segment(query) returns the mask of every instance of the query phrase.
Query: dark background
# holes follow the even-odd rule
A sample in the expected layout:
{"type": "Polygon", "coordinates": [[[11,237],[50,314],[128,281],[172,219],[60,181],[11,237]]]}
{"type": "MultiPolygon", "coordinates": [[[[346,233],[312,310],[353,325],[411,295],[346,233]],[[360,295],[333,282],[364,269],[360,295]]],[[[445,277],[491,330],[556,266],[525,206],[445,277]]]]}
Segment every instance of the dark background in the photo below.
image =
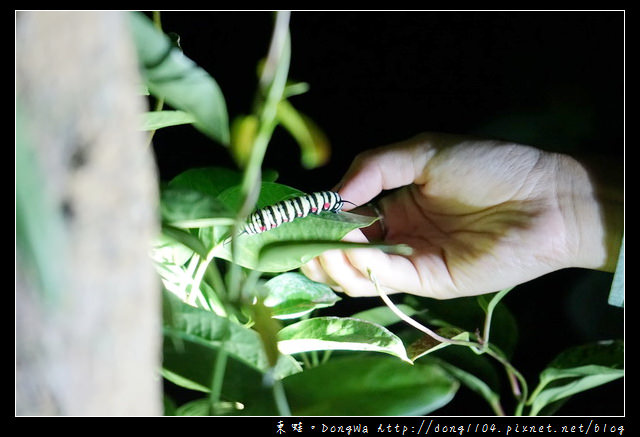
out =
{"type": "MultiPolygon", "coordinates": [[[[332,143],[332,160],[322,168],[306,171],[300,164],[298,147],[284,130],[276,129],[264,165],[281,173],[278,181],[308,192],[331,188],[339,180],[358,151],[406,139],[423,131],[471,133],[513,140],[546,149],[576,154],[600,154],[622,160],[624,151],[624,14],[620,12],[302,12],[293,12],[290,23],[292,46],[290,79],[309,82],[310,92],[291,98],[291,103],[321,126],[332,143]]],[[[612,275],[569,268],[520,286],[505,299],[519,324],[520,345],[512,362],[525,373],[532,390],[537,383],[537,375],[556,354],[568,347],[590,341],[623,336],[623,310],[606,305],[612,275]]],[[[268,12],[162,12],[163,30],[179,34],[184,53],[215,77],[224,93],[230,117],[250,112],[257,82],[256,65],[267,53],[274,16],[268,12]]],[[[159,130],[153,140],[161,179],[165,182],[185,169],[211,165],[234,166],[226,151],[189,126],[159,130]]],[[[624,413],[624,382],[618,381],[573,397],[558,413],[564,415],[615,415],[624,413]]],[[[461,389],[452,402],[436,414],[492,414],[477,396],[461,389]]],[[[367,306],[372,301],[365,299],[355,305],[367,306]]]]}

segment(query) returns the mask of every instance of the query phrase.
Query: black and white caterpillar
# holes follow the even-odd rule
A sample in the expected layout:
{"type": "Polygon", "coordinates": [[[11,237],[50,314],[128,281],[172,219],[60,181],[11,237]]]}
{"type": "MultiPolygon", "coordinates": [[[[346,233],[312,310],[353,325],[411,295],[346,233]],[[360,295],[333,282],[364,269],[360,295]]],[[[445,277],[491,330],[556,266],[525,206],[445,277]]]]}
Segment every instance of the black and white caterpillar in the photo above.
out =
{"type": "Polygon", "coordinates": [[[275,204],[257,210],[248,217],[247,222],[242,233],[251,235],[261,233],[278,227],[284,223],[291,222],[297,218],[305,217],[310,214],[319,214],[322,212],[327,211],[336,213],[341,211],[345,203],[353,203],[342,199],[338,192],[326,191],[321,191],[289,199],[283,200],[275,204]]]}

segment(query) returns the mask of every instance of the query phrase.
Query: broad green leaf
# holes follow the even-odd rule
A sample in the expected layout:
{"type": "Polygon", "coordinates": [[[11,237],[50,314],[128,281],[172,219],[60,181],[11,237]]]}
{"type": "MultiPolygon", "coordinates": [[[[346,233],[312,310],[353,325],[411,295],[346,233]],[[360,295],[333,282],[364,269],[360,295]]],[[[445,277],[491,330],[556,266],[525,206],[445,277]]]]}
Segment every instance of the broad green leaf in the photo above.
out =
{"type": "Polygon", "coordinates": [[[547,370],[552,371],[554,369],[563,371],[578,368],[585,365],[595,365],[609,367],[617,369],[623,368],[624,360],[624,340],[609,340],[573,347],[562,352],[550,363],[547,370]]]}
{"type": "Polygon", "coordinates": [[[583,370],[584,375],[566,382],[560,385],[548,387],[538,393],[531,405],[531,409],[528,415],[538,415],[544,407],[573,395],[613,381],[624,376],[624,371],[620,369],[614,369],[598,366],[585,366],[583,370]]]}
{"type": "Polygon", "coordinates": [[[172,226],[184,228],[197,228],[220,225],[232,225],[234,221],[233,212],[228,209],[224,203],[213,197],[200,191],[184,188],[177,188],[169,187],[162,190],[161,197],[160,208],[163,222],[172,226]]]}
{"type": "Polygon", "coordinates": [[[615,341],[601,342],[571,348],[557,356],[540,375],[540,383],[532,394],[528,403],[531,407],[530,414],[536,416],[544,407],[562,399],[575,394],[609,382],[624,376],[624,344],[622,340],[615,341]]]}
{"type": "MultiPolygon", "coordinates": [[[[171,315],[165,322],[165,332],[185,340],[190,340],[217,350],[221,346],[236,359],[262,372],[270,371],[271,367],[263,348],[259,334],[255,331],[238,324],[224,317],[219,316],[209,311],[194,308],[169,296],[171,306],[171,315]]],[[[274,374],[275,378],[281,378],[289,374],[297,372],[301,369],[291,357],[281,356],[278,361],[274,374]]]]}
{"type": "Polygon", "coordinates": [[[410,362],[402,341],[394,334],[382,326],[361,320],[351,318],[329,317],[319,317],[301,321],[283,328],[278,335],[279,341],[278,345],[281,352],[285,354],[292,354],[316,350],[337,350],[370,351],[381,352],[395,356],[405,361],[410,362]]]}
{"type": "MultiPolygon", "coordinates": [[[[276,241],[272,243],[266,244],[260,249],[256,269],[263,271],[282,271],[296,268],[306,263],[315,257],[328,250],[336,249],[343,250],[370,249],[377,249],[388,253],[404,255],[409,255],[412,251],[410,247],[405,245],[393,245],[369,243],[359,243],[331,240],[327,241],[321,240],[300,240],[296,241],[276,241]]],[[[366,216],[355,216],[362,219],[361,224],[345,231],[345,234],[351,230],[360,227],[365,227],[371,223],[366,216]]],[[[344,219],[349,219],[350,213],[342,213],[344,219]]],[[[340,223],[355,223],[346,221],[340,223]]],[[[339,227],[347,227],[343,225],[339,227]]]]}
{"type": "Polygon", "coordinates": [[[242,182],[242,174],[237,171],[222,167],[213,167],[194,168],[184,171],[169,181],[168,186],[172,188],[182,188],[196,190],[211,196],[216,197],[225,190],[242,182]]]}
{"type": "Polygon", "coordinates": [[[421,415],[428,414],[447,404],[454,396],[460,385],[438,366],[432,362],[418,363],[412,366],[398,360],[382,356],[353,356],[344,358],[335,358],[324,364],[288,377],[283,381],[293,416],[390,416],[421,415]]]}
{"type": "Polygon", "coordinates": [[[141,67],[141,74],[149,90],[153,95],[164,98],[166,102],[174,108],[190,114],[195,118],[194,126],[213,139],[225,145],[229,143],[229,131],[227,110],[223,94],[215,80],[204,70],[187,57],[173,44],[169,38],[155,27],[151,20],[141,13],[137,12],[131,12],[131,25],[133,37],[141,67]]]}
{"type": "Polygon", "coordinates": [[[207,256],[207,250],[198,238],[187,230],[166,225],[162,225],[162,237],[158,242],[158,249],[165,250],[172,252],[164,257],[170,261],[178,265],[182,265],[190,256],[185,248],[199,255],[204,258],[207,256]]]}
{"type": "MultiPolygon", "coordinates": [[[[395,314],[388,306],[384,305],[385,306],[376,307],[356,313],[351,316],[353,318],[367,321],[378,324],[382,326],[388,326],[402,321],[402,319],[395,314]]],[[[400,304],[396,306],[405,314],[409,316],[416,314],[416,311],[410,306],[404,304],[400,304]]]]}
{"type": "MultiPolygon", "coordinates": [[[[275,203],[279,201],[305,195],[302,191],[286,185],[273,182],[262,181],[259,196],[256,202],[256,210],[275,203]]],[[[235,211],[238,211],[243,200],[242,193],[242,189],[239,182],[219,193],[218,198],[227,205],[227,207],[235,211]]]]}
{"type": "Polygon", "coordinates": [[[190,124],[194,122],[195,118],[193,115],[183,111],[173,110],[165,110],[163,111],[150,111],[143,114],[141,130],[150,131],[172,126],[186,124],[190,124]]]}
{"type": "Polygon", "coordinates": [[[298,273],[288,272],[279,275],[269,280],[264,285],[269,292],[263,303],[272,310],[273,317],[280,319],[288,319],[300,317],[311,312],[315,309],[327,307],[334,305],[340,298],[327,285],[315,282],[298,273]]]}

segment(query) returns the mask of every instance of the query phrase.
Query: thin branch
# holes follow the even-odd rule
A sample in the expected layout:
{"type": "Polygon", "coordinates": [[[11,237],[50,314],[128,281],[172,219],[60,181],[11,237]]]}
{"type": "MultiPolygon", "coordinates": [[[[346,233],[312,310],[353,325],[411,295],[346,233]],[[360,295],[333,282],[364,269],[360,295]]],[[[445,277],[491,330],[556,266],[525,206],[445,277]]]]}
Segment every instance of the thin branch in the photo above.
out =
{"type": "Polygon", "coordinates": [[[482,343],[459,340],[454,340],[440,336],[432,330],[421,324],[404,313],[393,303],[379,285],[371,270],[367,269],[368,274],[378,293],[387,306],[401,319],[412,326],[440,342],[449,344],[469,347],[477,353],[481,354],[486,353],[502,364],[505,368],[507,375],[512,387],[512,391],[518,402],[516,409],[516,414],[520,415],[526,401],[528,392],[526,380],[520,372],[499,352],[487,342],[482,343]]]}

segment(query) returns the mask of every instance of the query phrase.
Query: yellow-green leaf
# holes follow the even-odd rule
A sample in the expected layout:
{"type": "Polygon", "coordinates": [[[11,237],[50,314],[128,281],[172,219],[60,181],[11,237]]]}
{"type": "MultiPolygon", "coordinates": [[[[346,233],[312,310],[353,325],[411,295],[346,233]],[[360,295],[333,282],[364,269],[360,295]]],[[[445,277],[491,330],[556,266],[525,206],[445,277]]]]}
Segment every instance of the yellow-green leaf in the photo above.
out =
{"type": "Polygon", "coordinates": [[[259,125],[259,119],[254,115],[237,116],[232,123],[231,128],[231,152],[234,159],[240,167],[244,167],[250,158],[253,148],[259,125]]]}
{"type": "Polygon", "coordinates": [[[278,103],[277,112],[277,117],[278,121],[294,138],[300,147],[302,165],[306,168],[314,168],[325,164],[328,160],[330,156],[330,144],[328,139],[324,132],[307,116],[301,113],[292,106],[288,101],[283,99],[278,103]]]}

